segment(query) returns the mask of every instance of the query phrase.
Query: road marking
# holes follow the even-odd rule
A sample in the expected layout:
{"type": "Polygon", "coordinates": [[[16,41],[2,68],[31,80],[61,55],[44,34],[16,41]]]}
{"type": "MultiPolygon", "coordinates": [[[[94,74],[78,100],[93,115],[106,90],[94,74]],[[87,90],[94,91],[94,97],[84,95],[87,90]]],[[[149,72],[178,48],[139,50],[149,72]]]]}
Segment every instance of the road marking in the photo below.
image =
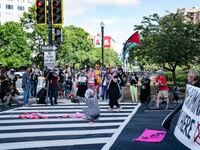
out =
{"type": "Polygon", "coordinates": [[[111,138],[112,139],[108,139],[110,140],[105,144],[101,150],[109,150],[110,148],[113,144],[124,128],[130,120],[132,117],[137,111],[141,104],[139,103],[138,105],[134,110],[127,118],[120,126],[117,131],[118,132],[115,132],[111,138]]]}

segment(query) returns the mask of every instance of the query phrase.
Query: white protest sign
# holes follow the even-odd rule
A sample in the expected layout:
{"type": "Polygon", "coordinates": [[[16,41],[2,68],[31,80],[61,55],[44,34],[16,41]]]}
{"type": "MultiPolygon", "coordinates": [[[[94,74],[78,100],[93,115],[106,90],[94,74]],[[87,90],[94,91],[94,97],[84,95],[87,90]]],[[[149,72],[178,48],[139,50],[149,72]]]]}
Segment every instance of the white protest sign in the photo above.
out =
{"type": "Polygon", "coordinates": [[[184,145],[193,150],[200,150],[200,88],[189,85],[187,85],[186,90],[186,95],[185,99],[180,116],[175,129],[174,134],[178,140],[184,144],[184,145]]]}
{"type": "Polygon", "coordinates": [[[44,51],[44,66],[46,66],[48,68],[53,70],[54,66],[55,66],[56,56],[56,52],[54,51],[44,51]]]}

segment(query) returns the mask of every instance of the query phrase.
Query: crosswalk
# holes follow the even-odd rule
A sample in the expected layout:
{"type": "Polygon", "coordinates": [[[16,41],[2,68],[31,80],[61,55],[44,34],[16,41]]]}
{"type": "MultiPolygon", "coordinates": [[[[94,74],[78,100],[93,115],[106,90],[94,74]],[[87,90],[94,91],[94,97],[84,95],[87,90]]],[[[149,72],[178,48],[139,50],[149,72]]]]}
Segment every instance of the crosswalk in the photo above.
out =
{"type": "Polygon", "coordinates": [[[127,103],[121,103],[122,110],[120,112],[114,111],[109,111],[107,103],[99,103],[101,112],[100,118],[93,123],[89,123],[87,120],[71,118],[64,118],[58,117],[66,114],[70,114],[78,112],[82,112],[82,108],[86,105],[82,103],[79,105],[69,103],[61,104],[55,106],[51,106],[33,105],[30,107],[21,107],[6,111],[0,113],[0,149],[4,150],[11,149],[20,149],[35,150],[42,149],[49,150],[53,149],[60,150],[66,150],[70,149],[79,150],[85,149],[90,150],[94,149],[96,150],[100,149],[104,150],[108,150],[112,145],[128,122],[138,109],[141,104],[127,103]],[[44,119],[19,119],[18,116],[25,112],[29,113],[34,112],[42,113],[46,113],[52,118],[44,119]]]}

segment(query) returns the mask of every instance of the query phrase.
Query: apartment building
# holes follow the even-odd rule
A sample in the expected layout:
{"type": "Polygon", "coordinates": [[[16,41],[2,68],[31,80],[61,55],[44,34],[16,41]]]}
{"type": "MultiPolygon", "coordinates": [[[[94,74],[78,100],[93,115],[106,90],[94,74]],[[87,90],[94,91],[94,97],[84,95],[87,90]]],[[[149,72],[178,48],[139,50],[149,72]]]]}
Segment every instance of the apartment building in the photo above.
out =
{"type": "Polygon", "coordinates": [[[192,8],[187,8],[177,9],[177,13],[178,13],[182,14],[185,18],[186,20],[191,21],[196,24],[200,22],[200,7],[190,7],[192,8]]]}
{"type": "Polygon", "coordinates": [[[28,8],[32,6],[34,4],[34,0],[0,0],[0,24],[3,24],[8,21],[19,21],[22,16],[24,12],[28,11],[28,8]]]}

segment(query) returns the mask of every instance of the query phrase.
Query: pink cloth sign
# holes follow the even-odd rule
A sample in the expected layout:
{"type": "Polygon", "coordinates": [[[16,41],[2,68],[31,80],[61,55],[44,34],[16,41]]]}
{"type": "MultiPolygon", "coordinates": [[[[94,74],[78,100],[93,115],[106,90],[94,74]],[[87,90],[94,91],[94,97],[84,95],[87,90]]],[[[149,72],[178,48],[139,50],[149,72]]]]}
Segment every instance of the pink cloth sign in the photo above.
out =
{"type": "Polygon", "coordinates": [[[140,137],[134,139],[131,141],[149,142],[161,142],[164,138],[166,134],[166,131],[154,130],[145,129],[145,130],[140,137]]]}
{"type": "Polygon", "coordinates": [[[83,113],[79,113],[79,112],[72,114],[65,114],[61,116],[58,116],[54,117],[47,114],[41,113],[37,113],[33,112],[35,113],[23,113],[18,116],[18,118],[23,119],[41,119],[56,118],[74,118],[81,119],[85,119],[86,117],[83,113]]]}

